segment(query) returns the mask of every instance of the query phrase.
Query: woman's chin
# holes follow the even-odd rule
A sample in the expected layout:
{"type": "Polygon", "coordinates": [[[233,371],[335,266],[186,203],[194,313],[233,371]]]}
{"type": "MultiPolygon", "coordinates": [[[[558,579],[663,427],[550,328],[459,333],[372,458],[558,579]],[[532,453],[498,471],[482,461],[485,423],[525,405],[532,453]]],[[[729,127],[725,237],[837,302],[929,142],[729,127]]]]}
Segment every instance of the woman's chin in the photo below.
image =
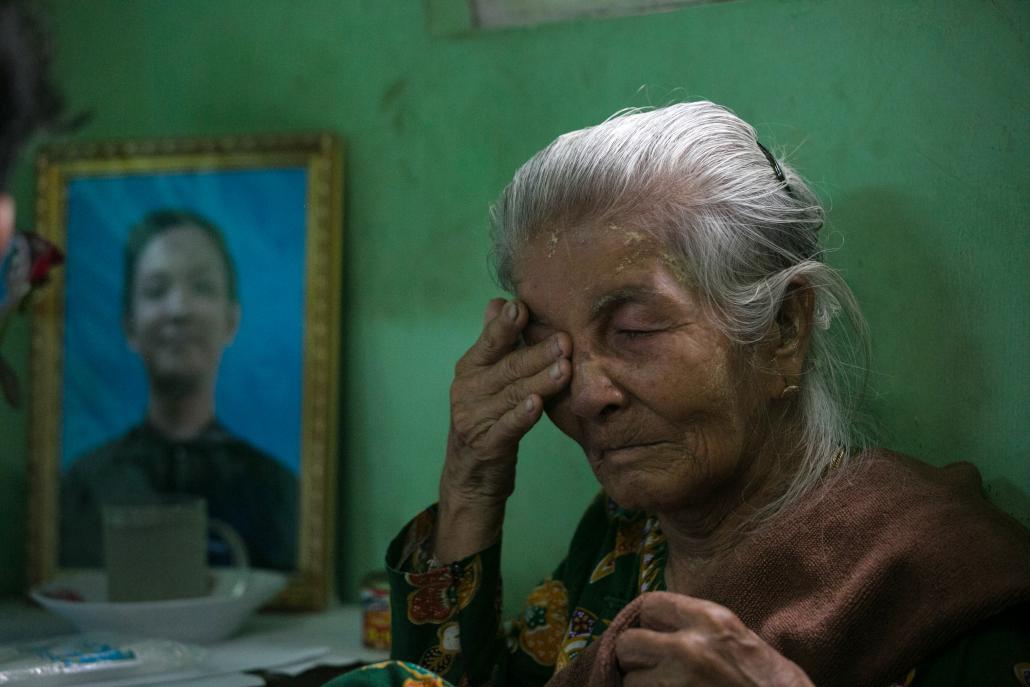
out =
{"type": "Polygon", "coordinates": [[[598,478],[607,496],[614,500],[619,506],[628,510],[635,510],[653,512],[661,506],[662,500],[656,492],[653,484],[649,484],[644,480],[630,478],[612,479],[604,479],[598,478]]]}

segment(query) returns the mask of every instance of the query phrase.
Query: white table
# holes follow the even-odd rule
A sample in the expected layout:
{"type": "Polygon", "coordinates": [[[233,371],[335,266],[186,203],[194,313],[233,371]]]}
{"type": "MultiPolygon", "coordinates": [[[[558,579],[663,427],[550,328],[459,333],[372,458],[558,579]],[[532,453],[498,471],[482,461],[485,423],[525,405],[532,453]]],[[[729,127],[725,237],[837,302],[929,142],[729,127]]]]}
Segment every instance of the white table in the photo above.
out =
{"type": "MultiPolygon", "coordinates": [[[[255,647],[268,646],[285,656],[295,649],[299,652],[312,648],[329,649],[321,654],[339,664],[345,656],[365,663],[387,659],[388,653],[365,648],[361,643],[361,611],[358,605],[339,605],[319,613],[259,613],[247,620],[238,633],[227,641],[206,646],[209,651],[231,661],[238,657],[242,665],[255,647]]],[[[75,628],[67,621],[42,609],[17,599],[0,600],[0,643],[13,643],[42,639],[75,632],[75,628]]],[[[313,661],[320,662],[316,656],[313,661]]]]}

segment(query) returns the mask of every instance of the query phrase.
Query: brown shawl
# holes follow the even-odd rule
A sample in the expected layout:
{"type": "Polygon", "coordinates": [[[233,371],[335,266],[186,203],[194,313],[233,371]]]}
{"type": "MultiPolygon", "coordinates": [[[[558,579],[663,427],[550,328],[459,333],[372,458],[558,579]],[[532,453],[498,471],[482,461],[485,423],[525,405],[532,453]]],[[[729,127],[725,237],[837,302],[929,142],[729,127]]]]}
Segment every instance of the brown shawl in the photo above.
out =
{"type": "MultiPolygon", "coordinates": [[[[804,669],[817,686],[875,686],[888,684],[932,653],[1001,610],[1030,601],[1030,535],[1020,524],[984,500],[977,469],[966,462],[938,468],[881,449],[849,462],[826,486],[739,546],[722,575],[695,594],[732,609],[755,633],[804,669]]],[[[616,634],[636,623],[638,602],[625,607],[602,637],[548,683],[549,687],[617,685],[617,668],[613,653],[616,634]]]]}

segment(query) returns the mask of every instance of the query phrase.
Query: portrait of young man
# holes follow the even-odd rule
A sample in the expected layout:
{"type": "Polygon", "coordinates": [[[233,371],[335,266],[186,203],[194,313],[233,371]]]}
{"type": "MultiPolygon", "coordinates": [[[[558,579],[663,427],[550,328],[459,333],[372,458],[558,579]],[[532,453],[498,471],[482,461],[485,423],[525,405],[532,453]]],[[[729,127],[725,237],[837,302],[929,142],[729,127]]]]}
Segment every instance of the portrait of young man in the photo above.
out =
{"type": "MultiPolygon", "coordinates": [[[[98,567],[102,562],[102,511],[105,501],[138,502],[169,495],[199,496],[206,501],[208,516],[227,523],[240,534],[254,567],[287,570],[296,568],[299,519],[300,426],[304,250],[304,174],[295,170],[238,171],[85,177],[70,182],[68,199],[65,350],[63,371],[58,563],[63,567],[98,567]],[[263,279],[269,264],[294,279],[263,279]]],[[[227,563],[228,551],[213,537],[210,561],[227,563]]]]}

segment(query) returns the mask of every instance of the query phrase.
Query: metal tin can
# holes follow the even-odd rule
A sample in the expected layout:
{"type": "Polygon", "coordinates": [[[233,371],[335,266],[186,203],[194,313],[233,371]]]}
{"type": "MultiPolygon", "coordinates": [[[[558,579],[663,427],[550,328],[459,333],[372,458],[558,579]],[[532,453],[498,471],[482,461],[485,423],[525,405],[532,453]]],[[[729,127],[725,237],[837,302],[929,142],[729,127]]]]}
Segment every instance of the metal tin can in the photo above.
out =
{"type": "Polygon", "coordinates": [[[360,596],[362,611],[362,641],[365,647],[381,650],[390,650],[390,618],[389,585],[387,576],[385,572],[378,571],[370,573],[363,578],[360,590],[360,596]]]}

